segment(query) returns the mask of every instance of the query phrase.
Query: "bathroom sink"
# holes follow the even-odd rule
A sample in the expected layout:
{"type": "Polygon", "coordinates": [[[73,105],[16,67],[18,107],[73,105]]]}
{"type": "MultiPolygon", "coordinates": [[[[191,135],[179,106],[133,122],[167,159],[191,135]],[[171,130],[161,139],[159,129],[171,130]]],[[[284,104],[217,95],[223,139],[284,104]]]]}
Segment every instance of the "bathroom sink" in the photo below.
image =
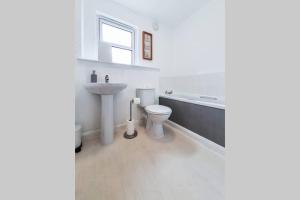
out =
{"type": "Polygon", "coordinates": [[[121,83],[87,83],[85,86],[86,88],[90,93],[102,95],[111,95],[115,94],[119,92],[127,87],[127,84],[121,83]]]}
{"type": "Polygon", "coordinates": [[[100,95],[101,97],[101,130],[100,137],[102,144],[103,144],[107,145],[112,143],[114,139],[114,113],[113,102],[114,94],[116,94],[121,91],[127,87],[127,84],[121,83],[88,83],[84,85],[86,86],[85,87],[90,93],[100,95]]]}

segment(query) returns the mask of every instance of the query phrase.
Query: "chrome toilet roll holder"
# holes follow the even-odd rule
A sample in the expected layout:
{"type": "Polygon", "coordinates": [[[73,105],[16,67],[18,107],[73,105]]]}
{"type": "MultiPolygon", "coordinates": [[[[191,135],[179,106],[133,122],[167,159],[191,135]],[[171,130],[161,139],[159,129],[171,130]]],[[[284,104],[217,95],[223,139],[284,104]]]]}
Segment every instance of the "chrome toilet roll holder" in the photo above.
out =
{"type": "MultiPolygon", "coordinates": [[[[124,138],[128,139],[132,139],[136,137],[138,134],[137,130],[135,129],[134,128],[134,133],[132,134],[128,134],[128,129],[124,134],[124,138]]],[[[130,101],[130,118],[128,122],[127,123],[132,123],[133,123],[132,116],[132,104],[134,103],[134,99],[133,99],[131,100],[130,101]]],[[[127,125],[128,128],[128,124],[127,125]]]]}

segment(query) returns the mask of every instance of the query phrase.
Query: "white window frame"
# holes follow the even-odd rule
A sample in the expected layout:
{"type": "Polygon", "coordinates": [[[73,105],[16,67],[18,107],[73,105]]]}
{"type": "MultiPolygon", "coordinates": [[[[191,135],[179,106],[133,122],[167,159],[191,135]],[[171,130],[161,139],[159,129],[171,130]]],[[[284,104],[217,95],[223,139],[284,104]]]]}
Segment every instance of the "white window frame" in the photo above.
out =
{"type": "Polygon", "coordinates": [[[136,37],[135,39],[136,33],[136,29],[133,27],[129,25],[111,18],[101,15],[98,17],[99,23],[99,31],[98,36],[99,34],[99,45],[101,45],[101,43],[105,43],[112,47],[121,49],[126,50],[130,50],[132,53],[131,60],[131,64],[133,65],[135,64],[136,50],[136,37]],[[102,25],[103,23],[123,30],[126,31],[130,32],[132,37],[131,40],[131,47],[129,47],[121,45],[104,41],[103,42],[102,25]]]}

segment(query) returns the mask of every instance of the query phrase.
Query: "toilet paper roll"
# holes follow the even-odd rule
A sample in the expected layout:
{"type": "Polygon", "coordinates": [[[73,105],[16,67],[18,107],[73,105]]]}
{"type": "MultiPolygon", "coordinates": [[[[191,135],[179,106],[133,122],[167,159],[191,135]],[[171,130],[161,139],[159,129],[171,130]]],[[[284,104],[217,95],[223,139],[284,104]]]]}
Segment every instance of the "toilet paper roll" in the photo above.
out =
{"type": "Polygon", "coordinates": [[[140,98],[133,98],[133,103],[136,104],[140,104],[140,98]]]}
{"type": "Polygon", "coordinates": [[[131,121],[127,120],[127,135],[133,135],[134,133],[134,120],[131,121]]]}

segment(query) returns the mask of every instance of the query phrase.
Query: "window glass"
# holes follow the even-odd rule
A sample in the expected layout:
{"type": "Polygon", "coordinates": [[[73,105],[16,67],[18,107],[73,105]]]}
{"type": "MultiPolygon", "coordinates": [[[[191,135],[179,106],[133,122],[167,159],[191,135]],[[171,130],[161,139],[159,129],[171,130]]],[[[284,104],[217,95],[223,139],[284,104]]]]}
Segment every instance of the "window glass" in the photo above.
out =
{"type": "Polygon", "coordinates": [[[112,48],[112,62],[114,63],[127,64],[131,64],[132,62],[132,52],[133,51],[124,49],[113,47],[112,48]]]}
{"type": "Polygon", "coordinates": [[[116,44],[131,48],[132,42],[132,33],[128,31],[103,23],[102,26],[102,39],[103,41],[116,44]]]}

